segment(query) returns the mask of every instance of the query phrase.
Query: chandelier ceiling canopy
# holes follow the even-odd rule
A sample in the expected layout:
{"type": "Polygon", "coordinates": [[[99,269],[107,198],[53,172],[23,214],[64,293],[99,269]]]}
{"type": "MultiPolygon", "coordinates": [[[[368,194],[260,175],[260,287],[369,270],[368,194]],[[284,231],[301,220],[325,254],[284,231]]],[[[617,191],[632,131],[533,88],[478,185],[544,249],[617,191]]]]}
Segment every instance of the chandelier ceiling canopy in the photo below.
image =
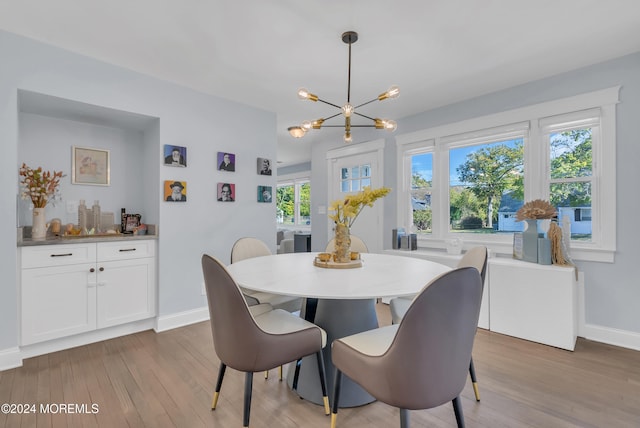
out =
{"type": "Polygon", "coordinates": [[[288,127],[289,134],[296,138],[301,138],[311,129],[320,129],[323,127],[344,127],[344,141],[347,143],[352,141],[351,129],[355,127],[370,127],[392,131],[396,129],[397,125],[394,120],[387,119],[373,118],[360,113],[356,110],[375,101],[382,101],[389,98],[393,99],[398,97],[400,91],[398,86],[393,85],[385,92],[370,100],[355,106],[351,104],[350,92],[351,86],[351,45],[358,40],[358,34],[353,31],[348,31],[342,34],[342,41],[348,45],[348,72],[347,99],[346,103],[342,106],[326,101],[311,93],[305,88],[298,89],[298,98],[305,99],[315,102],[321,102],[334,107],[340,110],[339,112],[330,116],[312,121],[303,121],[301,125],[288,127]],[[327,125],[323,122],[341,115],[344,117],[344,125],[327,125]],[[356,116],[370,120],[372,123],[363,125],[361,124],[351,124],[352,116],[356,116]]]}

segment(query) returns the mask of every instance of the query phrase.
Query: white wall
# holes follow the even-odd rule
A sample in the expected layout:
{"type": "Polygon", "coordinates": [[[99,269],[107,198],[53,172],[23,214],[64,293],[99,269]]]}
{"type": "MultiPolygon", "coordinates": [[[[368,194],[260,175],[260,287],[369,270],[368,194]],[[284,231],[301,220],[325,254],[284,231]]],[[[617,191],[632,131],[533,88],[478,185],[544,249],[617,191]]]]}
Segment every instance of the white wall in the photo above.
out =
{"type": "Polygon", "coordinates": [[[99,199],[105,203],[104,209],[117,210],[124,205],[130,213],[139,208],[159,227],[159,312],[161,318],[206,308],[206,301],[202,293],[201,255],[208,252],[228,263],[231,245],[241,236],[255,236],[266,241],[275,253],[275,204],[256,203],[257,185],[276,185],[276,177],[259,176],[256,172],[256,157],[276,158],[276,119],[274,114],[207,95],[5,32],[0,31],[0,142],[3,155],[0,161],[0,179],[7,191],[0,207],[0,232],[4,237],[0,242],[0,267],[3,277],[0,287],[0,353],[18,347],[18,329],[16,257],[16,202],[18,191],[18,167],[27,157],[30,164],[65,170],[69,181],[70,145],[82,142],[86,138],[112,147],[115,152],[112,162],[127,166],[110,188],[70,189],[68,182],[62,187],[69,197],[78,198],[83,190],[91,193],[87,200],[99,199]],[[133,132],[86,125],[27,114],[18,119],[18,90],[23,90],[158,119],[140,136],[133,132]],[[162,201],[162,180],[187,180],[189,200],[185,203],[167,203],[162,201]],[[187,146],[189,162],[187,169],[162,166],[162,148],[164,144],[187,146]],[[236,202],[223,204],[216,201],[216,182],[229,181],[236,184],[236,202]],[[216,151],[229,151],[236,154],[236,173],[223,173],[216,170],[216,151]],[[140,169],[131,165],[121,150],[125,145],[142,157],[140,169]],[[112,195],[123,192],[122,179],[139,183],[134,197],[112,195]],[[46,141],[45,122],[58,130],[52,141],[46,141]],[[19,127],[19,121],[33,125],[23,129],[19,127]],[[23,136],[26,145],[17,149],[23,136]],[[67,132],[73,135],[67,141],[63,137],[67,132]],[[88,135],[98,131],[100,135],[88,135]]]}

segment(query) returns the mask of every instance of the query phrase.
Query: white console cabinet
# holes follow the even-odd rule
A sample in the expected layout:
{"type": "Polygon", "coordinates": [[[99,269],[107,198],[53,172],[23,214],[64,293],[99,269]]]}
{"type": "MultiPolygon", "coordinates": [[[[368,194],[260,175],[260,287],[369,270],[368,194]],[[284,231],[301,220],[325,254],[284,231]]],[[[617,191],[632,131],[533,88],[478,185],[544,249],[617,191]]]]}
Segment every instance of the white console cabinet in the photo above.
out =
{"type": "Polygon", "coordinates": [[[491,330],[501,333],[569,350],[574,350],[577,334],[577,284],[574,267],[547,266],[504,258],[492,258],[490,262],[489,272],[490,296],[490,322],[491,330]]]}
{"type": "Polygon", "coordinates": [[[32,246],[21,248],[21,285],[20,296],[21,342],[23,346],[153,317],[156,313],[155,240],[131,240],[125,241],[32,246]]]}

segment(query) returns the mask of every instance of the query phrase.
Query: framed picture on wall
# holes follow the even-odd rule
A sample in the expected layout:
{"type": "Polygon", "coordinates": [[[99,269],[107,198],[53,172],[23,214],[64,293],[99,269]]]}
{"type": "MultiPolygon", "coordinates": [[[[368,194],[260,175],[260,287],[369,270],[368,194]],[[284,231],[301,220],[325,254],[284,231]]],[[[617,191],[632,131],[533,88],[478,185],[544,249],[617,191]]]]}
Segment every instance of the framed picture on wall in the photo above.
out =
{"type": "Polygon", "coordinates": [[[187,151],[186,147],[177,146],[169,145],[164,145],[164,165],[168,166],[183,167],[187,167],[187,151]]]}
{"type": "Polygon", "coordinates": [[[221,202],[231,202],[235,201],[236,194],[235,193],[235,184],[231,183],[217,183],[217,200],[221,202]]]}
{"type": "Polygon", "coordinates": [[[101,149],[72,146],[72,184],[106,186],[110,186],[110,151],[101,149]]]}
{"type": "Polygon", "coordinates": [[[266,158],[257,158],[257,173],[260,175],[264,175],[271,176],[272,174],[271,164],[271,160],[266,158]]]}
{"type": "Polygon", "coordinates": [[[257,189],[257,200],[258,202],[267,203],[271,203],[272,201],[272,187],[270,186],[258,186],[257,189]]]}
{"type": "Polygon", "coordinates": [[[165,201],[170,202],[186,202],[187,198],[187,193],[186,189],[187,183],[184,181],[177,181],[169,180],[164,182],[164,197],[165,201]]]}
{"type": "Polygon", "coordinates": [[[235,158],[235,154],[226,152],[217,152],[217,160],[218,170],[223,171],[231,171],[231,172],[235,171],[235,164],[236,160],[235,158]]]}

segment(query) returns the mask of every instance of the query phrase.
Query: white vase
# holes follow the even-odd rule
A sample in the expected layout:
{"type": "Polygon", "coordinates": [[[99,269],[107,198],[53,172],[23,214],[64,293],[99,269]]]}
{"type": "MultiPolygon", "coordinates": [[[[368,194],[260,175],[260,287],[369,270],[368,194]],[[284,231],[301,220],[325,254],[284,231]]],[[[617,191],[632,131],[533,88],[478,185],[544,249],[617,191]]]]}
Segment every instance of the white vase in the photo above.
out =
{"type": "Polygon", "coordinates": [[[31,237],[34,240],[45,240],[46,238],[47,228],[45,216],[45,207],[41,208],[34,208],[32,214],[33,220],[32,224],[31,237]]]}

